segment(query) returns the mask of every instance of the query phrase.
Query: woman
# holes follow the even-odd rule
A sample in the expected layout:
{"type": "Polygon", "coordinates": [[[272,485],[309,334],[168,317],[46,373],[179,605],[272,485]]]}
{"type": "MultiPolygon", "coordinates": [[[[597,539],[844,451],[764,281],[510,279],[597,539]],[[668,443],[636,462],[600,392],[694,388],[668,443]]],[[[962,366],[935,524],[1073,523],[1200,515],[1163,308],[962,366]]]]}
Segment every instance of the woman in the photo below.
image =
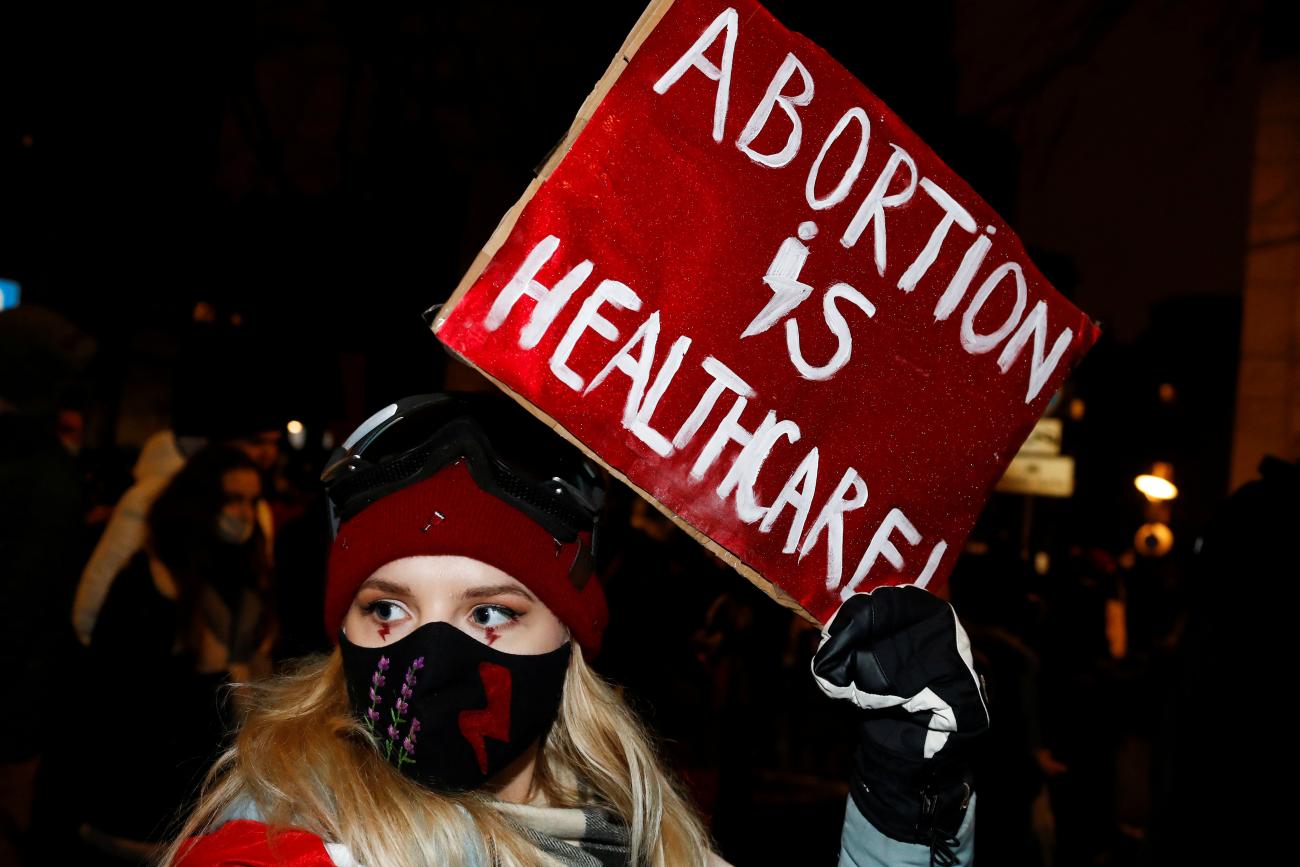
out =
{"type": "MultiPolygon", "coordinates": [[[[620,699],[586,664],[598,651],[608,612],[595,566],[603,477],[550,432],[515,408],[427,395],[406,399],[373,416],[349,438],[324,474],[336,533],[330,553],[325,607],[327,628],[339,645],[329,657],[306,662],[292,674],[244,689],[246,719],[165,861],[186,867],[241,864],[356,865],[460,864],[677,865],[719,863],[697,818],[653,752],[646,734],[620,699]]],[[[862,602],[828,625],[816,672],[823,689],[867,707],[888,709],[882,746],[855,770],[855,790],[845,827],[844,856],[859,864],[966,863],[973,829],[969,781],[959,763],[940,760],[985,720],[971,672],[953,643],[960,630],[948,606],[923,591],[902,591],[862,602]],[[927,664],[900,666],[913,624],[923,624],[927,664]],[[896,697],[868,678],[876,673],[911,690],[896,697]],[[858,651],[875,651],[879,639],[885,654],[865,668],[858,651]],[[892,795],[887,803],[866,793],[866,782],[892,795]],[[872,630],[875,622],[890,624],[888,636],[872,630]]]]}
{"type": "Polygon", "coordinates": [[[114,583],[94,630],[88,655],[95,708],[112,708],[128,701],[138,714],[105,714],[70,738],[85,754],[90,770],[82,837],[112,852],[138,854],[163,841],[168,821],[208,770],[227,722],[219,711],[224,685],[269,672],[269,652],[274,633],[269,597],[269,570],[255,515],[262,491],[257,467],[239,450],[213,446],[196,453],[159,496],[147,515],[148,533],[145,550],[132,559],[114,583]],[[122,781],[130,779],[135,795],[123,798],[122,781]],[[144,723],[138,713],[149,714],[156,709],[157,721],[144,723]]]}
{"type": "Polygon", "coordinates": [[[603,490],[601,475],[541,426],[505,407],[435,396],[408,399],[369,420],[351,437],[324,476],[336,527],[326,590],[326,623],[339,648],[283,677],[244,689],[244,723],[180,835],[170,857],[185,865],[237,863],[253,854],[300,864],[706,864],[713,858],[702,826],[658,760],[641,725],[585,661],[597,652],[608,613],[592,557],[603,490]],[[268,828],[291,829],[268,839],[268,828]]]}

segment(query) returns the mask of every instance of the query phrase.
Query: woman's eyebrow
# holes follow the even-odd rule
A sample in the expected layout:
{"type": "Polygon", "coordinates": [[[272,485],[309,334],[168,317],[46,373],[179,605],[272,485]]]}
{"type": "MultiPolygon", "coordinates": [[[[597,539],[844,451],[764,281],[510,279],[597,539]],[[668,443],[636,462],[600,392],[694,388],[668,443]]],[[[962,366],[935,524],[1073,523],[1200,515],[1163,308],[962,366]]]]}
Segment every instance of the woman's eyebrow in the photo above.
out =
{"type": "Polygon", "coordinates": [[[389,594],[411,596],[412,592],[408,586],[394,582],[382,578],[372,577],[367,579],[363,583],[359,589],[375,589],[389,594]]]}
{"type": "Polygon", "coordinates": [[[535,597],[523,586],[516,584],[498,584],[496,585],[478,586],[467,589],[462,595],[462,599],[480,599],[505,594],[513,594],[522,596],[535,603],[535,597]]]}

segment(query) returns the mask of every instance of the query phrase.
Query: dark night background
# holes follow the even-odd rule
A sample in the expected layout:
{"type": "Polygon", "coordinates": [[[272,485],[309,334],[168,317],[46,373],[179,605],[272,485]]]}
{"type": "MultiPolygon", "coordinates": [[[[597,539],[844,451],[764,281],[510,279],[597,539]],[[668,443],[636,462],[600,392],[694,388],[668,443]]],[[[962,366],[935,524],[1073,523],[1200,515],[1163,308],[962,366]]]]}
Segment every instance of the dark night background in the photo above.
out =
{"type": "MultiPolygon", "coordinates": [[[[555,144],[642,10],[641,3],[450,3],[240,2],[151,5],[9,3],[0,12],[0,276],[21,282],[24,302],[51,306],[97,339],[99,351],[87,404],[87,445],[126,456],[167,421],[176,402],[173,379],[195,305],[205,301],[240,337],[211,365],[243,371],[251,358],[288,417],[341,433],[388,400],[440,387],[448,363],[419,314],[445,297],[555,144]]],[[[1066,452],[1077,460],[1075,497],[1027,505],[1021,497],[996,495],[975,540],[1015,557],[1042,550],[1062,564],[1094,548],[1127,577],[1129,602],[1150,619],[1130,628],[1130,645],[1160,645],[1183,603],[1175,574],[1235,481],[1232,457],[1260,86],[1269,69],[1296,59],[1300,18],[1290,1],[963,0],[900,4],[771,1],[767,5],[780,21],[818,42],[873,90],[1014,226],[1049,279],[1101,324],[1104,336],[1062,395],[1066,452]],[[1157,460],[1174,464],[1181,495],[1170,507],[1176,550],[1166,561],[1133,560],[1133,536],[1147,509],[1131,480],[1157,460]]],[[[768,830],[749,840],[719,828],[724,853],[738,863],[766,863],[760,852],[835,851],[838,815],[827,816],[820,786],[789,781],[826,758],[780,756],[783,776],[749,779],[751,819],[777,815],[827,838],[796,842],[768,830]]],[[[783,616],[738,579],[693,552],[676,554],[671,579],[698,621],[718,597],[760,621],[783,616]]],[[[1122,795],[1102,844],[1056,863],[1142,863],[1151,798],[1126,806],[1122,795]]],[[[651,718],[690,754],[689,727],[642,687],[651,718]]],[[[1116,724],[1115,751],[1153,740],[1147,717],[1116,724]]],[[[640,598],[635,587],[622,593],[625,621],[671,606],[640,598]]],[[[632,690],[650,673],[613,662],[632,690]]],[[[1135,682],[1124,675],[1105,700],[1121,701],[1135,682]]]]}

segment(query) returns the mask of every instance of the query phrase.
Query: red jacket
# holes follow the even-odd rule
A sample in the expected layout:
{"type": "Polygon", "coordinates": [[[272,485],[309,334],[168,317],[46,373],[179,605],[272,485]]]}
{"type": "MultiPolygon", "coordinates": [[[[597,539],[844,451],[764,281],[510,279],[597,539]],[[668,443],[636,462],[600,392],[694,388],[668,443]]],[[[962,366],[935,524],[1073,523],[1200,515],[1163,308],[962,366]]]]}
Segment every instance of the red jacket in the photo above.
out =
{"type": "Polygon", "coordinates": [[[309,832],[293,828],[279,830],[272,840],[267,824],[250,820],[234,820],[226,823],[213,833],[192,838],[183,845],[172,867],[335,867],[333,861],[320,838],[309,832]]]}

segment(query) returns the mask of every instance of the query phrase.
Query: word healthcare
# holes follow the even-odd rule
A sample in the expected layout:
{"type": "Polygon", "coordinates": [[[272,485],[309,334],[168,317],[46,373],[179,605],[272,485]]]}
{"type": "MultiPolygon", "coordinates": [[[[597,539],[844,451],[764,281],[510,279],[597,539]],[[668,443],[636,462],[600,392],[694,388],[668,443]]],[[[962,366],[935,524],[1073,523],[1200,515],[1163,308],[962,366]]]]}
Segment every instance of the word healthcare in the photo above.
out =
{"type": "Polygon", "coordinates": [[[937,590],[1000,474],[1068,371],[1096,340],[1096,328],[1041,277],[1011,229],[873,95],[815,44],[785,29],[756,3],[679,0],[651,6],[579,117],[566,145],[507,218],[434,324],[440,339],[628,481],[774,596],[824,621],[848,595],[888,583],[912,582],[937,590]]]}

